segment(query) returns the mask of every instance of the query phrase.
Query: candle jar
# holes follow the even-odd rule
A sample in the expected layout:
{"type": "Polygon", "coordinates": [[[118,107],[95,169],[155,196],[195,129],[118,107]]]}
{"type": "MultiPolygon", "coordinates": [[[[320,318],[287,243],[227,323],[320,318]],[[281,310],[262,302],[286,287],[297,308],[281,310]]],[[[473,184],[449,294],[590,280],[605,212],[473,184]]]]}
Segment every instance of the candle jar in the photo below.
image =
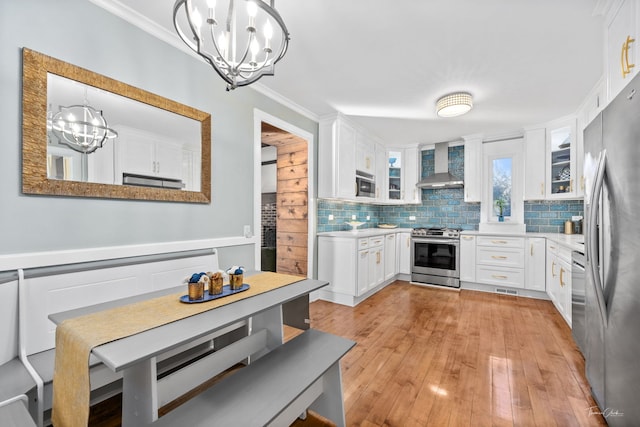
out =
{"type": "Polygon", "coordinates": [[[209,294],[212,295],[217,295],[222,294],[223,290],[223,280],[222,276],[218,276],[220,277],[214,277],[210,279],[209,288],[209,294]]]}
{"type": "Polygon", "coordinates": [[[241,288],[243,284],[243,274],[229,274],[230,288],[232,290],[237,290],[241,288]]]}
{"type": "Polygon", "coordinates": [[[200,300],[204,298],[204,283],[200,282],[196,282],[194,283],[189,283],[188,286],[188,297],[190,301],[200,300]]]}

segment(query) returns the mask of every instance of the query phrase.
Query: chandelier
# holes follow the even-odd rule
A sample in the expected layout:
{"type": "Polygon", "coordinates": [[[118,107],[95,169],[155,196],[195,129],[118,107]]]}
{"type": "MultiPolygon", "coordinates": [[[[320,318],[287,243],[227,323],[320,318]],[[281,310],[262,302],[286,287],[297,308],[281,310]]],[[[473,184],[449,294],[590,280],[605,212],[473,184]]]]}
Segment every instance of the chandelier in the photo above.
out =
{"type": "Polygon", "coordinates": [[[275,0],[270,0],[269,4],[262,0],[180,0],[176,0],[173,13],[174,25],[178,34],[188,47],[206,60],[227,83],[227,90],[232,90],[239,86],[249,85],[265,75],[274,75],[274,65],[285,55],[288,45],[289,33],[281,17],[274,7],[275,0]]]}
{"type": "Polygon", "coordinates": [[[49,113],[48,127],[55,137],[62,143],[77,151],[84,153],[89,154],[102,147],[105,140],[116,138],[118,135],[116,131],[108,127],[107,123],[101,111],[85,104],[86,105],[73,105],[66,107],[60,105],[60,111],[55,114],[49,113]]]}

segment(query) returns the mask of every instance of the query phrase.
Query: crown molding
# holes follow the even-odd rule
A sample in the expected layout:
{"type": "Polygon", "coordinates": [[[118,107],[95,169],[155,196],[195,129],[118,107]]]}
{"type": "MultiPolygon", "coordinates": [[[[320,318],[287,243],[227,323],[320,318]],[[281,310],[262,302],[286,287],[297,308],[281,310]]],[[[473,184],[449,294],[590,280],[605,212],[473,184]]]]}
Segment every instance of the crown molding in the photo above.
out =
{"type": "MultiPolygon", "coordinates": [[[[117,0],[88,0],[93,4],[117,16],[177,49],[205,63],[207,62],[190,49],[179,37],[175,32],[170,31],[119,1],[117,0]]],[[[276,92],[263,84],[257,82],[247,87],[256,91],[282,105],[307,118],[316,122],[320,121],[318,115],[276,92]]]]}

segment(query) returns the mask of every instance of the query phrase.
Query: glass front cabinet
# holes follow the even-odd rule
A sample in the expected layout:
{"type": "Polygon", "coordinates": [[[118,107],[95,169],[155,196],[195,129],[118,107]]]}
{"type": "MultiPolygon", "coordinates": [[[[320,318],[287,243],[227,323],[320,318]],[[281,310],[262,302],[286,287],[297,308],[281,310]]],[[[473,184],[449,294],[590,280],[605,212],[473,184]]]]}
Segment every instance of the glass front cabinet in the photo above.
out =
{"type": "Polygon", "coordinates": [[[399,201],[403,199],[403,176],[402,172],[403,162],[403,151],[388,151],[387,154],[388,164],[387,162],[388,170],[388,200],[393,201],[399,201]]]}
{"type": "Polygon", "coordinates": [[[579,184],[576,179],[578,175],[577,171],[576,128],[575,120],[569,120],[547,128],[548,159],[547,160],[547,199],[576,197],[579,184]]]}

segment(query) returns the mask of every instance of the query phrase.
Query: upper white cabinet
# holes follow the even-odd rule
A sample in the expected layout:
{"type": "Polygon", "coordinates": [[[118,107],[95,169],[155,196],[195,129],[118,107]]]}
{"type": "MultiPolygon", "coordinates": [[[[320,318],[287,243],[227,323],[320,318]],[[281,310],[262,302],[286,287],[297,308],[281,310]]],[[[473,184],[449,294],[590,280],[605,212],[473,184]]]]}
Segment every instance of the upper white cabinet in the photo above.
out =
{"type": "Polygon", "coordinates": [[[141,131],[121,128],[117,147],[118,155],[118,166],[116,170],[121,171],[116,178],[121,183],[123,173],[182,180],[183,160],[183,151],[180,145],[165,140],[161,140],[158,136],[141,131]]]}
{"type": "Polygon", "coordinates": [[[610,6],[605,20],[606,24],[605,34],[606,38],[605,47],[605,61],[607,77],[607,94],[610,102],[636,74],[640,64],[636,64],[638,56],[638,23],[638,8],[636,0],[616,0],[610,2],[610,6]]]}
{"type": "Polygon", "coordinates": [[[464,137],[464,202],[481,202],[482,198],[482,136],[474,136],[464,137]]]}
{"type": "Polygon", "coordinates": [[[418,150],[416,146],[415,148],[399,148],[387,149],[385,153],[385,163],[384,180],[379,184],[384,187],[383,196],[381,202],[396,203],[420,203],[420,192],[416,185],[418,181],[418,150]]]}
{"type": "Polygon", "coordinates": [[[365,134],[358,131],[356,139],[356,170],[368,173],[368,174],[375,175],[376,169],[376,148],[375,143],[367,138],[365,134]]]}
{"type": "Polygon", "coordinates": [[[544,128],[525,129],[524,137],[525,149],[525,175],[524,200],[544,200],[546,197],[546,171],[544,166],[546,163],[546,129],[544,128]]]}
{"type": "Polygon", "coordinates": [[[356,163],[356,145],[357,131],[339,114],[330,118],[321,120],[319,126],[319,137],[318,160],[319,171],[318,196],[322,198],[332,198],[355,199],[356,191],[355,185],[356,163]]]}
{"type": "Polygon", "coordinates": [[[567,198],[576,198],[580,184],[581,171],[578,171],[579,164],[577,160],[578,155],[576,133],[576,122],[575,117],[550,124],[547,128],[546,138],[547,148],[546,177],[546,191],[548,199],[567,198]]]}

